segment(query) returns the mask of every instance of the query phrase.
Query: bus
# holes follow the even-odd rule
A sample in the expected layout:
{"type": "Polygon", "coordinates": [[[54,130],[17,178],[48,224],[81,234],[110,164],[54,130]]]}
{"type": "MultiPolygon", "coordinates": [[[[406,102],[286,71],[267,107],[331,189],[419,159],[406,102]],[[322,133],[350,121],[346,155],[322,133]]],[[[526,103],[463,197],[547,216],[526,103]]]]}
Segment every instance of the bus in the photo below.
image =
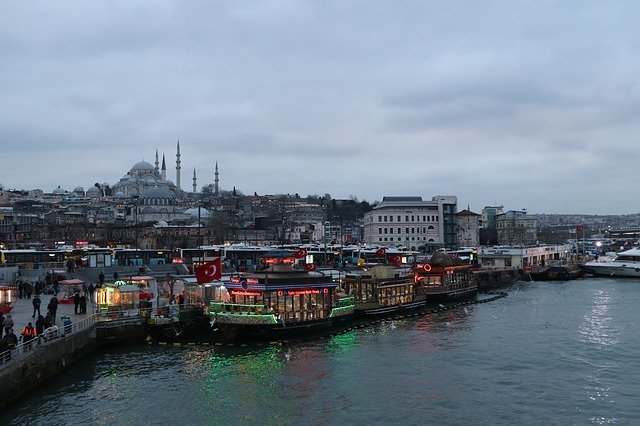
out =
{"type": "Polygon", "coordinates": [[[61,267],[64,265],[66,258],[65,252],[61,250],[35,250],[31,249],[9,250],[2,249],[0,252],[0,265],[5,266],[17,266],[22,269],[31,269],[46,268],[61,267]]]}
{"type": "Polygon", "coordinates": [[[218,246],[203,246],[196,248],[179,248],[174,250],[172,262],[185,264],[192,273],[194,267],[204,262],[213,260],[220,256],[223,268],[223,272],[244,272],[253,269],[260,261],[260,259],[266,256],[291,255],[294,251],[272,247],[240,245],[222,245],[218,246]]]}
{"type": "Polygon", "coordinates": [[[185,264],[193,273],[193,267],[205,262],[211,261],[222,256],[223,252],[222,248],[219,246],[203,246],[196,248],[178,248],[172,251],[172,263],[185,264]]]}
{"type": "Polygon", "coordinates": [[[172,261],[172,256],[173,252],[171,250],[157,249],[115,249],[113,252],[112,264],[115,266],[130,266],[157,265],[170,264],[172,261]]]}

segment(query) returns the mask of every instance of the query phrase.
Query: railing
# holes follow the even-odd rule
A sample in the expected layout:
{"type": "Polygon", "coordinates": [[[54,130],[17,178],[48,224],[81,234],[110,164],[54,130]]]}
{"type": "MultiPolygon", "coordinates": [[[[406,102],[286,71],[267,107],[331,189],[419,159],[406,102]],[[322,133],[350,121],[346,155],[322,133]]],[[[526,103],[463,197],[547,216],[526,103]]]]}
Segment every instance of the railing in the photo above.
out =
{"type": "Polygon", "coordinates": [[[20,361],[41,352],[51,343],[60,339],[67,339],[76,334],[88,329],[96,324],[98,317],[97,315],[92,315],[77,322],[69,323],[58,326],[49,327],[41,334],[29,341],[21,341],[13,348],[0,353],[0,370],[7,366],[20,361]]]}

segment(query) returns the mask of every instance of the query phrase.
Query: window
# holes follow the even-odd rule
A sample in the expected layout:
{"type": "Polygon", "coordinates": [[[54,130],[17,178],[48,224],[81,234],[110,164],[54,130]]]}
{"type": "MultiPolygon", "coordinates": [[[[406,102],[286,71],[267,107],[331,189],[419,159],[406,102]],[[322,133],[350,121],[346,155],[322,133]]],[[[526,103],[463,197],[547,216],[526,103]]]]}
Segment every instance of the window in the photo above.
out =
{"type": "Polygon", "coordinates": [[[397,217],[397,221],[400,222],[401,221],[401,217],[399,214],[397,217]]]}
{"type": "Polygon", "coordinates": [[[393,234],[393,228],[390,228],[389,231],[390,234],[393,234]]]}
{"type": "Polygon", "coordinates": [[[409,221],[409,217],[407,214],[405,217],[405,221],[408,222],[409,221]]]}
{"type": "Polygon", "coordinates": [[[387,217],[386,214],[383,218],[384,222],[387,222],[387,217]]]}
{"type": "Polygon", "coordinates": [[[378,216],[378,222],[382,222],[382,216],[378,216]]]}
{"type": "Polygon", "coordinates": [[[389,221],[392,222],[393,222],[393,217],[391,214],[389,217],[389,221]]]}
{"type": "Polygon", "coordinates": [[[411,215],[411,220],[413,223],[414,219],[414,215],[411,215]]]}

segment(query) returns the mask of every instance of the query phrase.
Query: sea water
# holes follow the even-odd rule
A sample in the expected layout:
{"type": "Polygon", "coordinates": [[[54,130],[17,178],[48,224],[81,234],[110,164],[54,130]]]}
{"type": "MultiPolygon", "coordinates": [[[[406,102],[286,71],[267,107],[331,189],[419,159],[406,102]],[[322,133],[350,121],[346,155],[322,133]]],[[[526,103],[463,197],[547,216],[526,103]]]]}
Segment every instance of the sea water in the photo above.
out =
{"type": "Polygon", "coordinates": [[[418,317],[385,321],[325,338],[304,342],[235,346],[127,346],[104,350],[85,359],[0,413],[0,424],[97,425],[144,424],[306,424],[319,425],[352,424],[640,424],[640,309],[640,280],[587,278],[564,282],[519,282],[505,289],[509,296],[488,303],[469,305],[418,317]]]}

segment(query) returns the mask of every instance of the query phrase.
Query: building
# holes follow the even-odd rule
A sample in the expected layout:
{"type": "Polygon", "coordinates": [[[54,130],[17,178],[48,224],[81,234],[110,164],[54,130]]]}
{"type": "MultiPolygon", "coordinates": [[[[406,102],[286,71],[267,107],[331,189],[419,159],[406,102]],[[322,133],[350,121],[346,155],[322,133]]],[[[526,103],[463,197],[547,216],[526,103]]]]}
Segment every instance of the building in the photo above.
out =
{"type": "Polygon", "coordinates": [[[518,245],[525,246],[532,246],[537,244],[537,218],[527,215],[526,211],[512,211],[501,213],[496,215],[496,224],[498,240],[498,244],[510,246],[518,245]]]}
{"type": "Polygon", "coordinates": [[[421,250],[427,252],[432,252],[441,247],[453,248],[456,243],[455,215],[457,210],[457,198],[453,196],[434,196],[431,201],[423,201],[421,197],[384,196],[382,202],[364,215],[364,242],[368,244],[395,247],[402,246],[412,250],[421,250]]]}
{"type": "Polygon", "coordinates": [[[490,267],[503,268],[507,267],[524,268],[531,266],[545,265],[555,261],[564,262],[570,255],[571,246],[567,245],[550,245],[548,246],[524,247],[511,247],[507,246],[487,247],[478,249],[478,260],[480,265],[484,267],[490,267]]]}
{"type": "Polygon", "coordinates": [[[464,209],[456,214],[456,226],[457,242],[460,247],[478,247],[480,243],[480,224],[482,216],[479,214],[472,212],[468,209],[464,209]]]}

